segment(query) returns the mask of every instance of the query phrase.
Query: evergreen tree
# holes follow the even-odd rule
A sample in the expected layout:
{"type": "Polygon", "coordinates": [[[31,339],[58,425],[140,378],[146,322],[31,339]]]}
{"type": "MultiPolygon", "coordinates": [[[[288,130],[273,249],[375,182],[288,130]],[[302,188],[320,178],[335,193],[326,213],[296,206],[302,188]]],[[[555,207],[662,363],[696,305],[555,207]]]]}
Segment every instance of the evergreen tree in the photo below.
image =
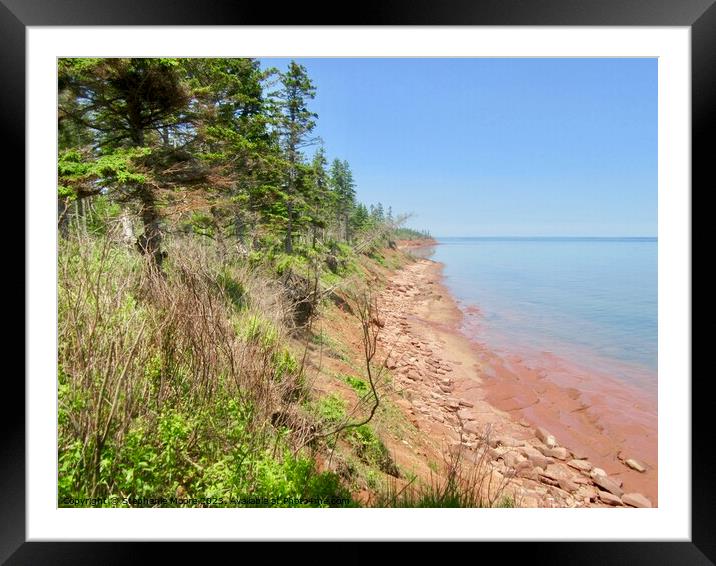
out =
{"type": "Polygon", "coordinates": [[[314,129],[317,115],[308,109],[308,102],[315,97],[315,88],[304,67],[292,61],[287,71],[281,75],[280,79],[282,87],[278,94],[280,113],[278,124],[278,130],[280,134],[287,164],[284,186],[287,222],[285,240],[285,251],[293,254],[293,246],[295,211],[297,201],[301,196],[298,191],[300,181],[299,176],[301,172],[302,156],[301,149],[313,144],[317,139],[310,137],[314,129]]]}
{"type": "Polygon", "coordinates": [[[334,193],[337,205],[337,218],[340,227],[342,239],[348,242],[350,238],[349,229],[349,221],[356,203],[355,198],[355,184],[352,173],[348,162],[344,160],[334,159],[331,166],[330,177],[331,175],[331,186],[334,193]]]}
{"type": "Polygon", "coordinates": [[[73,128],[84,127],[87,133],[79,142],[91,141],[90,147],[77,147],[64,151],[60,158],[60,195],[77,199],[84,198],[110,189],[120,192],[125,199],[138,202],[144,227],[144,233],[137,245],[159,267],[163,256],[161,251],[160,206],[155,188],[162,180],[157,171],[173,165],[171,158],[161,153],[162,143],[166,143],[166,132],[182,123],[182,112],[188,103],[188,94],[176,59],[131,59],[60,59],[58,68],[59,116],[65,133],[73,128]]]}

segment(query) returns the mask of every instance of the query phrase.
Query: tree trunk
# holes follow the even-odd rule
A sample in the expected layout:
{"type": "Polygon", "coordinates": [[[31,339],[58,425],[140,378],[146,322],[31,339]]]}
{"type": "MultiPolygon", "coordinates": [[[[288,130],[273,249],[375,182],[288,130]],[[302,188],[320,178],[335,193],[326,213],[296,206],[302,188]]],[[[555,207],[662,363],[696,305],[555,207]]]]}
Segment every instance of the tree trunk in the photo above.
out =
{"type": "Polygon", "coordinates": [[[61,237],[66,238],[69,233],[69,217],[70,219],[69,209],[72,202],[66,197],[58,197],[58,230],[61,237]]]}
{"type": "Polygon", "coordinates": [[[133,224],[130,216],[127,211],[123,211],[120,217],[121,226],[122,230],[122,240],[125,244],[130,246],[135,241],[133,224]]]}
{"type": "Polygon", "coordinates": [[[287,231],[285,245],[285,250],[287,254],[292,254],[293,252],[292,232],[293,204],[291,199],[289,198],[287,205],[288,216],[287,231]]]}
{"type": "Polygon", "coordinates": [[[211,212],[213,220],[215,235],[215,239],[219,253],[220,260],[223,262],[226,256],[226,244],[223,231],[222,220],[217,208],[213,205],[211,208],[211,212]]]}
{"type": "Polygon", "coordinates": [[[137,239],[137,244],[141,252],[147,257],[150,268],[156,269],[161,272],[163,260],[167,254],[161,250],[162,235],[160,225],[160,218],[157,205],[154,196],[148,187],[144,187],[139,191],[139,195],[142,206],[141,216],[144,228],[144,233],[137,239]]]}

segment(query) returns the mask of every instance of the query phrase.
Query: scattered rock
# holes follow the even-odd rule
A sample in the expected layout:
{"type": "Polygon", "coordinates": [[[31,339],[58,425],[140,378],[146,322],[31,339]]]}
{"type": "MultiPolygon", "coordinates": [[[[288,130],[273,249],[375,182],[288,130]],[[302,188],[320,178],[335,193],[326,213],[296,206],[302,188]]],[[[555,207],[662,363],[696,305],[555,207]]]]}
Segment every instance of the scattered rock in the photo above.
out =
{"type": "Polygon", "coordinates": [[[414,381],[421,381],[421,377],[419,372],[415,370],[410,370],[407,374],[407,378],[408,378],[414,381]]]}
{"type": "Polygon", "coordinates": [[[620,497],[608,492],[603,491],[599,491],[598,496],[601,501],[609,505],[616,506],[622,505],[622,501],[620,497]]]}
{"type": "Polygon", "coordinates": [[[578,470],[585,472],[589,472],[593,467],[591,463],[585,460],[574,459],[566,463],[571,467],[578,470]]]}
{"type": "Polygon", "coordinates": [[[508,467],[516,469],[520,468],[521,469],[526,461],[524,457],[515,452],[508,452],[503,455],[503,461],[508,467]]]}
{"type": "Polygon", "coordinates": [[[631,459],[626,459],[624,462],[627,466],[643,474],[646,470],[645,466],[640,462],[637,460],[633,459],[629,458],[631,459]]]}
{"type": "Polygon", "coordinates": [[[516,447],[521,446],[521,442],[514,439],[510,437],[501,435],[490,438],[490,445],[501,446],[512,447],[516,447]]]}
{"type": "Polygon", "coordinates": [[[497,446],[493,448],[489,448],[489,452],[493,457],[493,459],[500,458],[506,453],[510,451],[510,449],[506,447],[502,446],[497,446]]]}
{"type": "Polygon", "coordinates": [[[554,448],[557,444],[556,438],[550,433],[545,429],[541,427],[536,427],[535,432],[536,436],[549,448],[554,448]]]}
{"type": "Polygon", "coordinates": [[[559,485],[559,481],[549,477],[543,475],[539,475],[539,481],[546,484],[551,486],[558,487],[559,485]]]}
{"type": "Polygon", "coordinates": [[[590,473],[590,478],[591,476],[593,480],[595,476],[607,476],[607,473],[602,469],[594,466],[590,473]]]}
{"type": "Polygon", "coordinates": [[[530,468],[529,461],[525,461],[517,471],[517,476],[523,478],[528,479],[534,481],[539,481],[538,475],[533,468],[530,468]]]}
{"type": "Polygon", "coordinates": [[[538,450],[545,456],[562,460],[566,460],[570,458],[570,452],[566,448],[562,447],[549,448],[545,446],[537,446],[536,449],[538,450]]]}
{"type": "Polygon", "coordinates": [[[521,450],[522,454],[528,458],[534,465],[542,468],[546,468],[553,460],[545,456],[540,452],[532,447],[523,447],[521,450]]]}
{"type": "Polygon", "coordinates": [[[617,482],[607,476],[598,475],[594,475],[592,478],[594,483],[601,488],[605,490],[618,497],[622,496],[624,492],[618,484],[617,482]]]}
{"type": "Polygon", "coordinates": [[[652,508],[652,504],[650,500],[641,494],[639,493],[631,493],[623,495],[622,500],[624,504],[632,507],[641,508],[652,508]]]}
{"type": "Polygon", "coordinates": [[[562,479],[566,479],[571,478],[571,474],[568,469],[564,465],[560,464],[551,464],[546,467],[544,471],[544,475],[556,480],[562,479]]]}
{"type": "Polygon", "coordinates": [[[478,435],[480,434],[480,429],[478,425],[476,423],[472,421],[468,421],[468,422],[463,423],[463,428],[462,426],[464,432],[473,434],[478,435]]]}
{"type": "Polygon", "coordinates": [[[569,478],[562,478],[558,480],[560,488],[568,492],[573,493],[578,490],[578,485],[569,478]]]}
{"type": "Polygon", "coordinates": [[[461,399],[460,398],[459,403],[461,406],[470,408],[474,407],[474,404],[473,403],[463,399],[461,399]]]}
{"type": "Polygon", "coordinates": [[[579,487],[579,494],[587,500],[587,504],[589,501],[594,502],[597,500],[599,491],[597,488],[591,485],[587,485],[579,487]]]}
{"type": "Polygon", "coordinates": [[[459,409],[457,412],[458,417],[464,421],[468,421],[475,420],[475,416],[469,411],[466,409],[459,409]]]}

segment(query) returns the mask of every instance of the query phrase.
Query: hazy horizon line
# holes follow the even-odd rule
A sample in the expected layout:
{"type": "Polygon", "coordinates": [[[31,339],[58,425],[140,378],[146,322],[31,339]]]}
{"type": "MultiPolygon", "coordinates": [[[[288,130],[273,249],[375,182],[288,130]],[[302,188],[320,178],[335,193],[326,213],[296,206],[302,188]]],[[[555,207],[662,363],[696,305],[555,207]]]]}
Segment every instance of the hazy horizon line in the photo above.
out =
{"type": "Polygon", "coordinates": [[[622,236],[618,235],[602,236],[585,236],[563,235],[548,236],[540,235],[533,236],[525,235],[517,236],[503,235],[473,235],[469,236],[445,235],[434,235],[433,238],[438,239],[444,238],[463,239],[510,239],[514,240],[525,239],[590,239],[594,240],[601,239],[649,239],[656,240],[659,236],[622,236]]]}

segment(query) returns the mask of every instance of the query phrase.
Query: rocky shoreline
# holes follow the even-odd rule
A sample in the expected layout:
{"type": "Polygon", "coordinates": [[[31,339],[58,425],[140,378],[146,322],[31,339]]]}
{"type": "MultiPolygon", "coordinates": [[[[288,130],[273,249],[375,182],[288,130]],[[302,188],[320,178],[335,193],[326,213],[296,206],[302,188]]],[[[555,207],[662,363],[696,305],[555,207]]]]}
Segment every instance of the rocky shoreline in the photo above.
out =
{"type": "MultiPolygon", "coordinates": [[[[385,365],[395,377],[395,388],[402,392],[398,403],[416,428],[427,436],[475,461],[488,461],[494,483],[506,485],[504,493],[514,499],[517,507],[652,507],[652,500],[630,486],[629,478],[608,472],[577,446],[564,446],[555,435],[543,428],[498,408],[488,400],[488,392],[484,382],[486,373],[485,358],[478,355],[473,344],[458,331],[463,314],[441,281],[441,264],[420,258],[396,273],[379,298],[383,327],[379,340],[386,359],[385,365]]],[[[621,465],[632,474],[645,474],[648,466],[635,458],[625,457],[621,465]]]]}

